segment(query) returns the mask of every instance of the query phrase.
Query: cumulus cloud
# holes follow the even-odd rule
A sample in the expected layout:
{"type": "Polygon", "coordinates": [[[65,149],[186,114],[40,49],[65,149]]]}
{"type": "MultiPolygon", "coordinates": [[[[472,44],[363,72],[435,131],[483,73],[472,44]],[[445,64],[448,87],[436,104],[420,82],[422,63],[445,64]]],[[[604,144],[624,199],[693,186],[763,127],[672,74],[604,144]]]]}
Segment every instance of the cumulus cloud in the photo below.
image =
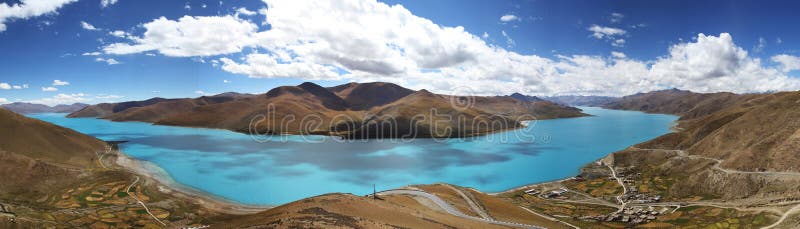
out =
{"type": "Polygon", "coordinates": [[[99,30],[99,29],[92,25],[84,21],[81,21],[80,23],[82,28],[86,30],[94,31],[99,30]]]}
{"type": "Polygon", "coordinates": [[[20,3],[10,5],[6,2],[0,3],[0,33],[7,29],[6,22],[16,19],[26,19],[39,16],[46,14],[56,13],[58,9],[69,3],[75,2],[78,0],[21,0],[20,3]]]}
{"type": "Polygon", "coordinates": [[[4,90],[17,89],[15,90],[24,89],[28,88],[28,84],[16,85],[12,85],[8,83],[0,83],[0,89],[4,90]]]}
{"type": "Polygon", "coordinates": [[[223,83],[229,83],[232,81],[228,80],[223,80],[223,83]]]}
{"type": "Polygon", "coordinates": [[[617,58],[623,59],[627,57],[626,56],[624,53],[615,51],[612,51],[611,53],[612,57],[617,58]]]}
{"type": "Polygon", "coordinates": [[[238,8],[236,12],[239,14],[248,16],[252,16],[258,13],[248,10],[247,8],[243,7],[240,8],[238,8]]]}
{"type": "Polygon", "coordinates": [[[776,69],[764,67],[761,63],[760,59],[749,57],[747,51],[734,44],[732,36],[727,33],[723,33],[718,36],[707,36],[701,33],[697,37],[696,42],[684,43],[675,45],[670,48],[668,57],[661,58],[655,62],[651,68],[649,76],[652,80],[656,80],[662,85],[703,92],[716,91],[753,92],[775,90],[791,90],[800,88],[800,84],[796,78],[790,78],[776,69]]]}
{"type": "Polygon", "coordinates": [[[82,54],[84,56],[97,56],[102,54],[99,52],[87,52],[82,54]]]}
{"type": "Polygon", "coordinates": [[[112,58],[101,58],[99,57],[94,60],[97,62],[103,62],[109,65],[116,65],[122,63],[112,58]]]}
{"type": "Polygon", "coordinates": [[[46,92],[50,92],[57,91],[59,90],[55,87],[42,87],[41,90],[46,92]]]}
{"type": "Polygon", "coordinates": [[[104,8],[109,6],[112,5],[116,4],[119,1],[117,0],[101,0],[101,7],[104,8]]]}
{"type": "Polygon", "coordinates": [[[627,32],[625,30],[617,28],[601,26],[597,25],[593,25],[590,27],[586,29],[592,32],[593,32],[592,36],[598,39],[609,38],[615,37],[616,36],[623,35],[627,32]]]}
{"type": "Polygon", "coordinates": [[[121,30],[116,30],[114,31],[110,31],[109,34],[110,35],[121,38],[125,38],[130,34],[126,32],[121,30]]]}
{"type": "Polygon", "coordinates": [[[624,47],[626,41],[627,40],[619,38],[621,39],[617,39],[612,42],[612,46],[617,47],[624,47]]]}
{"type": "Polygon", "coordinates": [[[771,57],[771,60],[780,64],[781,65],[781,69],[783,72],[787,72],[795,70],[800,70],[800,57],[783,54],[779,54],[781,55],[776,55],[771,57]]]}
{"type": "MultiPolygon", "coordinates": [[[[799,89],[798,80],[787,76],[779,69],[762,65],[759,59],[748,56],[746,51],[733,43],[732,37],[725,33],[715,36],[698,35],[696,39],[670,46],[666,55],[653,60],[636,60],[625,57],[620,53],[609,56],[572,55],[547,58],[536,55],[523,55],[486,42],[479,36],[468,33],[461,27],[442,26],[413,14],[401,5],[390,5],[374,1],[298,1],[266,0],[268,7],[258,12],[265,15],[269,30],[261,31],[250,21],[233,16],[185,17],[175,20],[160,18],[145,24],[143,34],[130,37],[130,42],[113,44],[103,48],[107,54],[122,54],[155,51],[167,56],[205,57],[219,55],[209,61],[214,66],[229,72],[256,78],[286,77],[315,80],[389,81],[415,89],[425,88],[440,93],[450,93],[459,88],[468,88],[477,95],[508,94],[515,92],[537,95],[577,94],[582,95],[622,95],[674,87],[702,92],[728,91],[743,92],[799,89]],[[226,34],[221,37],[211,37],[206,34],[226,34]]],[[[588,28],[593,37],[622,45],[627,31],[617,28],[594,25],[588,28]]]]}
{"type": "Polygon", "coordinates": [[[9,100],[5,98],[0,98],[0,105],[9,103],[9,100]]]}
{"type": "Polygon", "coordinates": [[[515,15],[511,14],[507,14],[500,17],[500,20],[503,22],[517,21],[521,19],[515,15]]]}
{"type": "Polygon", "coordinates": [[[108,54],[128,54],[152,51],[157,51],[164,55],[181,57],[198,56],[210,56],[240,52],[243,47],[251,45],[255,42],[253,35],[257,31],[257,26],[251,22],[231,16],[183,16],[176,21],[161,17],[143,25],[146,31],[141,37],[129,36],[131,43],[114,43],[104,47],[104,52],[108,54]]]}
{"type": "Polygon", "coordinates": [[[69,82],[65,81],[57,80],[57,79],[53,81],[52,85],[55,86],[65,86],[70,84],[69,82]]]}

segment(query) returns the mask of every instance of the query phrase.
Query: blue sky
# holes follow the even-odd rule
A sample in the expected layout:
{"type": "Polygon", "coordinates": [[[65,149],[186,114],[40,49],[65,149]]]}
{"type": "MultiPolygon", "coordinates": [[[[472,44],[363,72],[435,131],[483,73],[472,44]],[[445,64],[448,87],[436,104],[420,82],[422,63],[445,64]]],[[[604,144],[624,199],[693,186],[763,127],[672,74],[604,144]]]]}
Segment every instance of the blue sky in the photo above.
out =
{"type": "Polygon", "coordinates": [[[800,4],[793,1],[383,1],[302,2],[292,1],[246,1],[56,0],[49,4],[35,4],[38,0],[0,2],[0,68],[0,103],[28,101],[52,104],[75,102],[93,103],[147,99],[153,97],[193,97],[230,91],[262,94],[273,87],[311,81],[327,86],[353,81],[390,81],[415,89],[425,88],[440,93],[508,94],[515,92],[538,95],[575,94],[618,95],[674,87],[704,92],[723,91],[746,92],[800,89],[797,78],[800,67],[800,31],[794,28],[800,21],[796,14],[800,4]]]}

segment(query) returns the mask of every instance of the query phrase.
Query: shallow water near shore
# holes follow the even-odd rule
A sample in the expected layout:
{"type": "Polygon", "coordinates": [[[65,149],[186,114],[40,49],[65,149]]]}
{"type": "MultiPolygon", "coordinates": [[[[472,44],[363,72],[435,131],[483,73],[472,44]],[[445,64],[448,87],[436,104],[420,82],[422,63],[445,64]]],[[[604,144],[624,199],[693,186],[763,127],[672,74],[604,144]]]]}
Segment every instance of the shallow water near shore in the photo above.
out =
{"type": "Polygon", "coordinates": [[[186,186],[240,203],[260,205],[276,205],[330,192],[346,192],[362,195],[371,193],[374,183],[380,191],[412,184],[425,184],[442,182],[475,188],[485,192],[496,192],[528,184],[554,180],[576,175],[580,167],[613,152],[669,132],[677,116],[581,107],[590,117],[533,121],[527,128],[466,139],[418,139],[411,141],[387,140],[368,140],[341,141],[325,136],[284,136],[256,140],[251,136],[224,130],[163,126],[137,122],[115,122],[91,118],[66,118],[64,114],[32,114],[28,116],[77,130],[104,140],[123,140],[128,142],[121,145],[123,152],[132,158],[150,162],[160,167],[175,181],[186,186]]]}

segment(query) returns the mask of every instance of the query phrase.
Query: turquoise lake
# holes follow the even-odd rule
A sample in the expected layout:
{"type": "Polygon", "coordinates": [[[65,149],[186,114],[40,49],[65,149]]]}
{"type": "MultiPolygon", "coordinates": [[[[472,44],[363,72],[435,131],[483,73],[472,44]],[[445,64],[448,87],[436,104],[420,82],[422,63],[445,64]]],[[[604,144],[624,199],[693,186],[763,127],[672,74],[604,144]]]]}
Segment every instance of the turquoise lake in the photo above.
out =
{"type": "Polygon", "coordinates": [[[362,195],[371,193],[374,183],[380,191],[412,184],[425,184],[443,182],[475,188],[485,192],[496,192],[528,184],[554,180],[576,175],[580,167],[613,152],[669,132],[677,116],[581,107],[584,112],[595,116],[587,117],[536,121],[523,129],[467,139],[419,139],[408,142],[398,140],[342,141],[327,136],[276,136],[266,141],[247,135],[224,130],[160,126],[137,122],[115,122],[91,118],[66,118],[64,114],[32,114],[28,116],[77,130],[104,140],[121,140],[130,141],[121,145],[123,152],[131,157],[150,162],[162,168],[174,181],[201,191],[241,203],[275,205],[329,192],[346,192],[362,195]]]}

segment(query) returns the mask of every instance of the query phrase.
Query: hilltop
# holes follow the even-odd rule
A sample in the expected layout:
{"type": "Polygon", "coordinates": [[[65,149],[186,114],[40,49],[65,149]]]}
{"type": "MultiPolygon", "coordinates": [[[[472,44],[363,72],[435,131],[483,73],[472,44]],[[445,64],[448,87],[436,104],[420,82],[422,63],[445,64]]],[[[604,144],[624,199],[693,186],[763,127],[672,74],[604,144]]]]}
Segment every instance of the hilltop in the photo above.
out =
{"type": "Polygon", "coordinates": [[[434,137],[454,137],[481,134],[521,127],[522,119],[549,119],[586,116],[578,109],[542,100],[522,100],[506,96],[457,96],[433,94],[425,90],[415,91],[394,84],[381,82],[367,83],[352,83],[326,88],[309,82],[294,86],[283,86],[272,89],[263,94],[247,95],[228,93],[197,98],[173,99],[154,98],[148,100],[94,105],[73,113],[67,117],[97,117],[114,121],[140,121],[163,125],[218,128],[247,133],[255,132],[262,133],[316,134],[363,138],[403,136],[434,137]],[[440,113],[454,117],[439,128],[454,130],[445,132],[433,129],[431,123],[435,120],[431,112],[432,108],[440,113]],[[392,121],[395,127],[392,133],[384,132],[383,128],[376,128],[376,122],[392,121]],[[502,124],[485,127],[472,127],[481,122],[502,124]],[[417,122],[416,118],[424,118],[424,122],[417,122]],[[464,101],[465,107],[457,107],[464,101]]]}

